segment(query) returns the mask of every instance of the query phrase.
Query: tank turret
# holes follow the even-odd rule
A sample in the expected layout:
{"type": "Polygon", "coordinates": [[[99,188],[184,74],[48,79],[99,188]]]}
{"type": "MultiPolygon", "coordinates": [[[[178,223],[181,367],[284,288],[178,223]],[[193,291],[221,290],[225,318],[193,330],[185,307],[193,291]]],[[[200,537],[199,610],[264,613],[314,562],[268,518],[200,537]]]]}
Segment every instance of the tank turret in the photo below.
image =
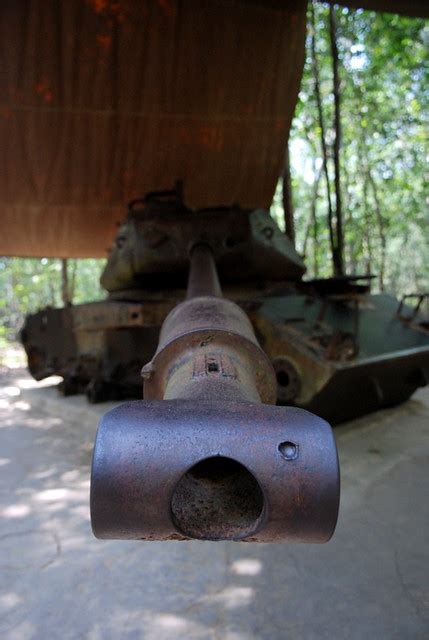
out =
{"type": "Polygon", "coordinates": [[[192,210],[183,203],[182,189],[179,183],[174,190],[150,193],[144,198],[132,201],[129,205],[126,218],[120,225],[101,278],[101,284],[109,293],[133,289],[157,289],[177,287],[185,288],[191,240],[210,243],[222,283],[240,283],[251,290],[255,282],[297,281],[301,279],[305,271],[305,265],[288,238],[280,229],[268,212],[264,209],[244,210],[237,205],[192,210]]]}

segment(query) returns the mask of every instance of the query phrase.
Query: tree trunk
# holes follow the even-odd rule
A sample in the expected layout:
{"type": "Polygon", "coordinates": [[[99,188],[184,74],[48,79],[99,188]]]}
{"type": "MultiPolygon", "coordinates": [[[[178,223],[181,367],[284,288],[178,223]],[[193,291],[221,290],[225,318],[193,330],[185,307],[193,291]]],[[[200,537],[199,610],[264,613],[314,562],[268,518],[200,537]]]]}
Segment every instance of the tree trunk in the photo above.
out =
{"type": "MultiPolygon", "coordinates": [[[[322,171],[322,167],[315,175],[315,179],[313,187],[312,201],[311,206],[311,218],[313,234],[313,265],[314,277],[317,278],[319,270],[318,257],[318,249],[319,241],[318,234],[317,211],[317,202],[319,194],[319,185],[321,177],[322,171]]],[[[314,170],[315,168],[313,164],[314,170]]]]}
{"type": "Polygon", "coordinates": [[[322,151],[323,163],[322,167],[325,176],[327,196],[328,212],[328,224],[333,263],[334,273],[338,273],[337,251],[334,233],[333,222],[333,213],[331,192],[328,168],[328,156],[325,132],[325,128],[323,110],[320,86],[319,71],[318,67],[315,41],[316,25],[314,4],[311,1],[310,9],[312,32],[310,40],[314,86],[318,116],[318,122],[320,130],[320,138],[322,151]]]}
{"type": "Polygon", "coordinates": [[[64,257],[61,261],[61,284],[62,302],[64,306],[68,306],[71,304],[69,284],[68,273],[68,260],[64,257]]]}
{"type": "Polygon", "coordinates": [[[290,164],[289,153],[289,140],[286,145],[283,171],[282,176],[282,202],[284,214],[285,228],[285,232],[295,247],[295,236],[294,217],[291,182],[290,164]]]}
{"type": "Polygon", "coordinates": [[[380,201],[379,201],[377,188],[368,163],[368,169],[367,174],[369,183],[372,189],[375,207],[375,210],[380,239],[381,248],[380,255],[380,262],[378,278],[380,291],[384,292],[384,277],[385,269],[386,247],[386,239],[384,221],[381,211],[380,201]]]}
{"type": "Polygon", "coordinates": [[[331,47],[333,78],[334,112],[334,127],[335,135],[333,149],[333,153],[335,174],[334,178],[336,202],[336,267],[337,275],[344,275],[343,238],[342,208],[341,189],[340,164],[341,134],[340,97],[340,83],[338,66],[338,51],[336,37],[336,20],[334,6],[329,6],[329,23],[331,47]]]}
{"type": "Polygon", "coordinates": [[[71,276],[70,280],[69,289],[69,293],[70,303],[73,304],[74,297],[75,293],[76,283],[77,261],[75,258],[72,262],[71,276]]]}
{"type": "MultiPolygon", "coordinates": [[[[347,166],[347,162],[343,162],[343,167],[344,183],[345,203],[344,210],[345,214],[344,227],[346,231],[353,229],[353,219],[351,213],[353,204],[350,192],[350,178],[347,166]]],[[[347,235],[345,232],[344,237],[344,265],[345,273],[354,275],[353,267],[354,267],[352,241],[351,243],[350,238],[347,242],[347,235]]]]}
{"type": "Polygon", "coordinates": [[[305,263],[307,254],[308,242],[310,237],[310,233],[312,225],[312,220],[311,216],[310,216],[307,222],[305,230],[303,246],[302,251],[302,258],[305,263]]]}
{"type": "Polygon", "coordinates": [[[367,258],[366,273],[369,277],[371,275],[373,260],[371,237],[371,222],[368,204],[368,180],[366,176],[365,176],[363,188],[363,195],[364,217],[365,238],[366,242],[367,250],[367,258]]]}

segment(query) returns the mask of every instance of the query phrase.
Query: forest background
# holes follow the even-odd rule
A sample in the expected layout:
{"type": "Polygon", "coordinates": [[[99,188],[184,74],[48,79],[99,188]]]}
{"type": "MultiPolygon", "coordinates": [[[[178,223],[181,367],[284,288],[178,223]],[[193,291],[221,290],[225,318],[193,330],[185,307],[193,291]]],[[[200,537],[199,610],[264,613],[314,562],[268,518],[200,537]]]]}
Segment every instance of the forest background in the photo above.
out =
{"type": "MultiPolygon", "coordinates": [[[[272,215],[294,240],[297,249],[307,263],[307,278],[346,274],[374,274],[372,292],[387,291],[399,297],[406,293],[423,292],[429,290],[429,220],[427,191],[429,71],[428,65],[429,27],[423,19],[335,7],[318,2],[310,2],[305,66],[300,95],[286,152],[285,165],[271,208],[272,215]]],[[[0,348],[15,339],[25,315],[47,305],[57,306],[100,299],[105,295],[98,282],[105,260],[62,260],[0,257],[0,348]]]]}

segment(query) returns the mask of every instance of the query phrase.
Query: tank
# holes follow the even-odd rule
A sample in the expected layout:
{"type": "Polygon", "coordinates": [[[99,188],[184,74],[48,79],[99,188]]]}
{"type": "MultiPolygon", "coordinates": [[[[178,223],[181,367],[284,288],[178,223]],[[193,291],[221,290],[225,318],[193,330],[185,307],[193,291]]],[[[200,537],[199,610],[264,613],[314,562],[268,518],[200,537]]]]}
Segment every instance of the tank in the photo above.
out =
{"type": "Polygon", "coordinates": [[[181,186],[179,182],[173,190],[149,193],[144,198],[132,201],[109,254],[100,282],[108,294],[103,301],[58,308],[48,307],[28,316],[21,332],[21,339],[27,355],[29,371],[37,381],[55,374],[64,378],[59,388],[64,395],[85,393],[90,403],[142,397],[142,369],[153,357],[157,348],[161,325],[168,314],[185,296],[190,251],[197,241],[210,246],[225,296],[240,306],[248,315],[259,343],[273,365],[277,382],[277,403],[305,408],[334,424],[407,400],[418,387],[426,385],[429,377],[429,324],[420,311],[425,294],[409,296],[400,301],[389,294],[370,294],[370,276],[358,276],[310,280],[304,279],[305,265],[288,238],[264,209],[245,210],[235,205],[194,210],[185,205],[181,186]]]}

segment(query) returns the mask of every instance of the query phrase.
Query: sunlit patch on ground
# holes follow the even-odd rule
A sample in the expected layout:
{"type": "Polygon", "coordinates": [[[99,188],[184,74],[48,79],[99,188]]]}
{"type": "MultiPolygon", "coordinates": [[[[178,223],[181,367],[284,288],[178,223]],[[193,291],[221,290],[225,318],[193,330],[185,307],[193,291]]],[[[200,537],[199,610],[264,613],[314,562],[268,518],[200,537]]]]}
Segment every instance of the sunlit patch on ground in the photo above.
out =
{"type": "Polygon", "coordinates": [[[239,575],[246,575],[251,576],[258,575],[262,569],[262,565],[260,561],[254,558],[243,558],[232,562],[231,569],[232,573],[239,575]]]}
{"type": "Polygon", "coordinates": [[[25,374],[18,369],[4,377],[0,395],[7,403],[0,411],[0,638],[7,640],[62,639],[107,640],[143,638],[147,640],[277,640],[313,637],[324,639],[338,637],[339,627],[350,640],[365,638],[423,638],[429,624],[428,550],[427,473],[429,430],[429,394],[423,391],[402,407],[370,416],[336,430],[342,467],[343,492],[339,526],[332,542],[327,545],[270,545],[239,543],[99,541],[92,536],[89,519],[89,482],[92,445],[99,417],[106,407],[87,405],[84,398],[61,398],[52,386],[25,385],[25,374]]]}
{"type": "Polygon", "coordinates": [[[17,369],[22,368],[26,366],[26,359],[25,352],[23,348],[20,344],[16,343],[5,347],[0,348],[0,365],[1,365],[10,369],[17,369]]]}

